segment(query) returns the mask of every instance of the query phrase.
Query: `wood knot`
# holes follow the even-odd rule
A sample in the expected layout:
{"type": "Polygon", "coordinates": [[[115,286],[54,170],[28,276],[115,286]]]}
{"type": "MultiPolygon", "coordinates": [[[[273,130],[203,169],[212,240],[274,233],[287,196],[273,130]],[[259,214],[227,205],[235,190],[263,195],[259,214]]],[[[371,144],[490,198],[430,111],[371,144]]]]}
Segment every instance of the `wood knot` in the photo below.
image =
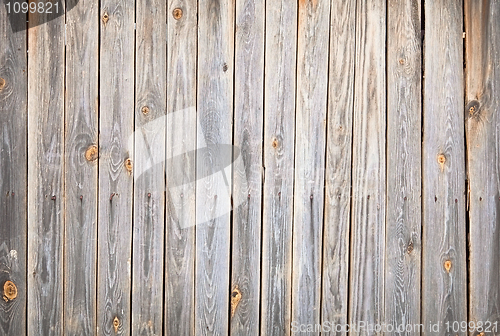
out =
{"type": "Polygon", "coordinates": [[[88,147],[85,153],[85,157],[87,161],[91,162],[96,160],[98,157],[98,148],[96,145],[92,145],[88,147]]]}
{"type": "Polygon", "coordinates": [[[480,105],[479,101],[475,100],[471,100],[466,106],[466,113],[468,113],[469,118],[477,117],[479,114],[480,109],[480,105]]]}
{"type": "Polygon", "coordinates": [[[4,292],[3,299],[7,302],[14,300],[17,296],[17,289],[16,285],[12,282],[11,281],[7,281],[4,283],[3,290],[4,292]]]}
{"type": "Polygon", "coordinates": [[[124,165],[127,171],[130,173],[132,172],[133,168],[132,160],[129,158],[127,158],[124,163],[124,165]]]}
{"type": "Polygon", "coordinates": [[[238,305],[241,300],[242,296],[241,292],[238,287],[237,285],[233,290],[231,294],[231,317],[233,317],[235,313],[236,309],[238,305]]]}
{"type": "Polygon", "coordinates": [[[226,72],[227,72],[228,68],[228,67],[227,63],[224,63],[223,66],[223,71],[226,72]]]}
{"type": "Polygon", "coordinates": [[[407,253],[410,254],[411,254],[414,248],[413,243],[414,242],[410,241],[407,248],[407,253]]]}
{"type": "Polygon", "coordinates": [[[183,14],[183,12],[181,8],[175,8],[172,13],[172,14],[174,18],[174,19],[178,20],[182,18],[183,14]]]}
{"type": "Polygon", "coordinates": [[[102,20],[105,25],[108,21],[109,19],[109,16],[107,12],[105,11],[102,17],[102,20]]]}
{"type": "Polygon", "coordinates": [[[437,158],[437,160],[440,166],[442,172],[444,170],[444,166],[446,162],[446,156],[443,154],[439,154],[437,158]]]}
{"type": "Polygon", "coordinates": [[[447,272],[449,273],[452,265],[452,262],[450,260],[446,260],[444,263],[444,267],[447,272]]]}
{"type": "Polygon", "coordinates": [[[272,147],[275,148],[279,147],[278,146],[278,142],[277,139],[273,139],[272,143],[272,147]]]}
{"type": "Polygon", "coordinates": [[[148,106],[143,106],[141,110],[144,115],[145,115],[149,114],[150,110],[148,106]]]}
{"type": "Polygon", "coordinates": [[[4,78],[0,78],[0,91],[3,90],[4,86],[5,88],[6,82],[4,78]]]}
{"type": "Polygon", "coordinates": [[[118,333],[119,325],[120,327],[120,322],[118,318],[119,317],[115,317],[113,321],[113,325],[115,333],[118,333]]]}
{"type": "Polygon", "coordinates": [[[405,61],[404,59],[400,59],[399,62],[401,65],[404,65],[405,61]]]}

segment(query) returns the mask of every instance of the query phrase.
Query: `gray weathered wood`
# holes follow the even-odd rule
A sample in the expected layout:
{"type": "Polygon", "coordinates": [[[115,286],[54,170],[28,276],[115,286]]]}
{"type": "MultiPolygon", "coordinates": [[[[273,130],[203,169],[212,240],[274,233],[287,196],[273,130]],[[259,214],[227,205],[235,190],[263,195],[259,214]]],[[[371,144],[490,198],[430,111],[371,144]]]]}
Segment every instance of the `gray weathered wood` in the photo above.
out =
{"type": "MultiPolygon", "coordinates": [[[[385,261],[385,322],[394,326],[420,324],[421,245],[421,91],[421,78],[422,74],[421,57],[421,0],[406,1],[392,0],[387,3],[387,116],[387,196],[386,240],[385,261]]],[[[386,334],[403,334],[395,330],[386,334]]],[[[417,334],[414,330],[404,334],[417,334]]]]}
{"type": "Polygon", "coordinates": [[[96,308],[97,227],[97,193],[98,97],[98,75],[99,17],[98,0],[80,0],[78,6],[74,7],[74,0],[66,6],[75,8],[67,12],[66,82],[65,121],[66,126],[65,139],[65,223],[64,293],[65,335],[86,335],[95,334],[97,324],[96,308]]]}
{"type": "MultiPolygon", "coordinates": [[[[425,69],[424,92],[424,106],[423,169],[422,173],[423,185],[423,229],[422,262],[422,322],[426,327],[430,322],[442,324],[441,334],[445,334],[443,330],[446,322],[467,321],[466,255],[465,208],[464,112],[463,51],[462,26],[462,3],[450,0],[425,2],[425,34],[424,59],[425,69]]],[[[463,335],[468,334],[460,330],[452,335],[463,335]]]]}
{"type": "Polygon", "coordinates": [[[329,78],[327,126],[327,141],[325,183],[325,213],[323,246],[322,303],[321,320],[341,325],[347,324],[348,300],[349,235],[351,195],[352,130],[354,81],[355,43],[355,18],[356,0],[347,1],[332,1],[330,24],[329,78]]]}
{"type": "Polygon", "coordinates": [[[195,263],[196,185],[195,158],[194,151],[196,147],[196,101],[197,33],[197,0],[172,0],[168,2],[167,19],[168,30],[167,53],[168,62],[167,69],[168,84],[167,89],[167,124],[166,158],[167,199],[165,264],[165,310],[164,327],[166,335],[193,335],[195,328],[195,263]]]}
{"type": "Polygon", "coordinates": [[[165,26],[167,5],[165,1],[155,0],[143,0],[136,3],[136,36],[135,89],[136,95],[135,118],[134,182],[134,216],[132,278],[132,324],[131,335],[162,335],[163,325],[164,229],[165,207],[165,145],[166,71],[162,70],[166,68],[166,31],[165,26]]]}
{"type": "Polygon", "coordinates": [[[234,314],[231,318],[231,335],[259,335],[261,233],[262,177],[262,152],[264,88],[264,41],[265,3],[261,0],[236,1],[235,71],[234,96],[234,137],[233,168],[233,221],[231,279],[232,296],[242,295],[233,301],[234,314]]]}
{"type": "Polygon", "coordinates": [[[197,114],[199,123],[197,133],[196,180],[196,292],[195,296],[196,308],[195,314],[196,334],[211,335],[223,335],[228,333],[229,322],[230,224],[231,201],[228,192],[231,188],[232,172],[231,166],[225,166],[230,154],[219,145],[232,144],[233,86],[234,56],[234,24],[235,2],[230,0],[200,0],[198,4],[198,73],[197,114]]]}
{"type": "Polygon", "coordinates": [[[487,321],[500,323],[500,265],[499,261],[500,251],[500,162],[500,93],[498,89],[500,82],[500,2],[491,0],[482,2],[467,0],[465,4],[466,54],[466,108],[464,112],[466,120],[467,160],[469,188],[470,250],[469,321],[487,321]]]}
{"type": "Polygon", "coordinates": [[[386,2],[381,0],[359,0],[357,4],[356,23],[356,50],[354,107],[352,186],[352,219],[349,309],[349,319],[351,324],[363,321],[369,324],[383,323],[384,319],[384,277],[386,176],[386,75],[385,59],[386,19],[386,2]]]}
{"type": "Polygon", "coordinates": [[[65,48],[64,43],[64,15],[46,23],[36,26],[39,20],[43,20],[43,15],[29,14],[30,28],[28,35],[28,168],[28,264],[27,268],[28,278],[28,308],[27,321],[28,335],[61,335],[63,331],[63,246],[64,224],[64,71],[65,48]]]}
{"type": "Polygon", "coordinates": [[[322,243],[324,200],[324,173],[325,161],[328,70],[330,0],[299,0],[297,56],[297,85],[295,159],[293,247],[292,306],[292,320],[302,324],[316,324],[320,322],[322,258],[322,243]]]}
{"type": "Polygon", "coordinates": [[[0,335],[26,335],[26,290],[27,212],[27,88],[28,84],[27,67],[26,40],[27,36],[25,32],[13,33],[7,15],[6,9],[3,3],[0,7],[0,75],[0,247],[0,335]]]}
{"type": "Polygon", "coordinates": [[[266,1],[265,72],[264,135],[264,179],[262,237],[262,245],[261,324],[261,335],[290,335],[291,311],[291,298],[293,195],[295,120],[296,56],[298,7],[296,3],[285,0],[278,1],[266,1]]]}
{"type": "Polygon", "coordinates": [[[97,281],[98,291],[97,303],[98,335],[129,335],[131,320],[131,281],[132,273],[131,251],[133,192],[133,154],[129,142],[133,144],[134,120],[134,30],[135,2],[131,0],[102,0],[101,4],[100,23],[100,112],[99,124],[100,130],[99,145],[100,149],[99,170],[98,277],[97,281]]]}

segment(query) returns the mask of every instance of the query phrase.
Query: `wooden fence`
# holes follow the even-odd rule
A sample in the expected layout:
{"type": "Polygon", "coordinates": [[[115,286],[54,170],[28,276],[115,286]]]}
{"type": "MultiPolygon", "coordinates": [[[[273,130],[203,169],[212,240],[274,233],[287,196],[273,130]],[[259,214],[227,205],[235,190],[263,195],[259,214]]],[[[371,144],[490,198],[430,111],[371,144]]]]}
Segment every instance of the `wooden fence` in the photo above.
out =
{"type": "Polygon", "coordinates": [[[326,334],[345,334],[349,323],[351,334],[499,335],[500,306],[500,2],[496,0],[386,0],[65,0],[66,13],[47,22],[38,13],[25,16],[27,28],[13,31],[6,2],[0,6],[0,304],[0,335],[288,335],[304,331],[319,335],[318,323],[326,334]],[[231,162],[239,156],[242,166],[221,167],[232,196],[220,197],[221,180],[210,173],[221,145],[229,145],[231,162]],[[353,329],[363,324],[405,326],[405,331],[353,329]],[[154,162],[142,159],[153,144],[156,149],[154,162]],[[138,151],[146,136],[153,141],[138,151]]]}

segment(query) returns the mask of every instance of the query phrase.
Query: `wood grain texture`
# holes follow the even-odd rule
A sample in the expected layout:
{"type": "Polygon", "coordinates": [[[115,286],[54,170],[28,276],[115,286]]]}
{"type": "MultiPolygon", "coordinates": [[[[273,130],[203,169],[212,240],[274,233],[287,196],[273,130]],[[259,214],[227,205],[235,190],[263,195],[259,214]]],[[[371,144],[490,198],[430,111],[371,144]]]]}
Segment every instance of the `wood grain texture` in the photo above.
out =
{"type": "Polygon", "coordinates": [[[165,308],[164,329],[166,335],[193,335],[195,328],[195,267],[196,181],[196,155],[195,157],[197,124],[196,117],[197,71],[197,0],[172,0],[168,2],[167,19],[168,30],[167,53],[168,62],[167,67],[167,124],[166,158],[167,199],[165,264],[165,308]],[[182,16],[179,20],[173,16],[177,9],[182,10],[182,16]]]}
{"type": "Polygon", "coordinates": [[[465,1],[466,58],[466,105],[465,109],[468,177],[469,185],[469,208],[470,248],[469,320],[480,321],[500,322],[500,266],[499,262],[500,224],[500,96],[498,89],[500,82],[500,2],[496,1],[465,1]]]}
{"type": "Polygon", "coordinates": [[[97,197],[98,179],[97,172],[98,152],[98,80],[99,6],[96,0],[83,0],[76,6],[74,0],[67,3],[67,7],[75,7],[66,16],[67,26],[66,67],[65,71],[66,87],[65,116],[66,127],[65,136],[65,191],[66,199],[65,224],[64,293],[65,335],[87,335],[95,333],[97,325],[96,303],[97,232],[97,197]]]}
{"type": "Polygon", "coordinates": [[[2,46],[0,53],[0,215],[0,335],[26,335],[26,294],[27,212],[27,120],[27,90],[28,86],[27,67],[27,34],[23,32],[14,34],[10,25],[5,6],[0,5],[0,42],[2,46]],[[5,293],[4,285],[8,281],[12,282],[17,289],[17,296],[11,300],[9,293],[5,293]]]}
{"type": "MultiPolygon", "coordinates": [[[[462,2],[441,0],[425,3],[425,35],[424,62],[425,66],[424,97],[423,178],[423,240],[422,313],[422,323],[427,326],[430,321],[442,323],[467,320],[466,246],[465,217],[465,185],[464,130],[464,86],[463,77],[462,2]]],[[[460,331],[452,334],[463,335],[467,333],[460,331]]],[[[445,335],[443,327],[440,334],[445,335]]]]}
{"type": "Polygon", "coordinates": [[[131,335],[131,287],[132,267],[131,263],[133,192],[133,153],[129,141],[133,144],[134,120],[134,28],[135,2],[131,0],[103,0],[101,4],[100,39],[100,110],[99,127],[100,131],[99,144],[100,149],[99,170],[98,279],[98,301],[97,310],[99,335],[131,335]]]}
{"type": "Polygon", "coordinates": [[[378,0],[361,1],[357,2],[356,19],[356,48],[353,141],[352,192],[352,217],[349,310],[350,324],[364,321],[368,324],[382,323],[384,319],[384,272],[386,193],[386,83],[385,51],[386,29],[386,2],[378,0]]]}
{"type": "MultiPolygon", "coordinates": [[[[323,246],[322,303],[321,317],[323,322],[329,322],[342,325],[347,323],[348,301],[349,234],[350,218],[351,190],[352,131],[354,84],[356,0],[331,2],[330,34],[328,100],[326,168],[325,175],[325,209],[323,246]]],[[[346,334],[340,331],[336,334],[346,334]]]]}
{"type": "Polygon", "coordinates": [[[232,145],[234,46],[234,24],[235,2],[228,0],[200,0],[198,4],[198,75],[197,112],[199,123],[197,131],[196,182],[196,275],[195,297],[196,303],[195,320],[196,324],[195,333],[201,335],[223,335],[228,333],[229,321],[229,302],[230,292],[229,288],[230,260],[230,219],[231,201],[228,192],[231,188],[232,172],[231,166],[222,165],[229,159],[225,156],[232,154],[222,150],[222,145],[232,145]]]}
{"type": "Polygon", "coordinates": [[[58,18],[41,25],[35,26],[44,16],[29,14],[30,28],[28,35],[28,180],[29,189],[28,194],[28,298],[29,308],[27,318],[28,335],[61,335],[63,331],[63,244],[64,222],[64,67],[65,52],[64,39],[64,15],[58,18]]]}
{"type": "Polygon", "coordinates": [[[235,71],[234,96],[234,118],[233,187],[233,224],[232,245],[231,288],[234,296],[239,291],[241,298],[234,310],[234,314],[231,319],[231,334],[238,335],[259,335],[260,285],[262,180],[262,154],[264,87],[264,41],[265,3],[261,0],[236,1],[235,71]]]}
{"type": "MultiPolygon", "coordinates": [[[[385,322],[395,326],[420,324],[421,241],[421,114],[422,110],[421,93],[421,78],[422,74],[421,57],[421,0],[407,1],[388,1],[387,16],[387,147],[387,205],[385,267],[385,322]]],[[[420,334],[415,330],[402,333],[397,331],[388,334],[420,334]]]]}
{"type": "Polygon", "coordinates": [[[316,324],[320,322],[321,302],[322,253],[324,202],[324,192],[327,94],[328,72],[330,2],[326,0],[310,1],[299,1],[298,25],[296,121],[294,209],[293,242],[292,311],[292,321],[296,321],[300,324],[316,324]]]}
{"type": "Polygon", "coordinates": [[[286,0],[266,1],[265,62],[264,135],[264,179],[262,237],[262,252],[261,317],[260,330],[262,335],[290,335],[291,311],[291,297],[293,197],[295,118],[297,24],[298,7],[295,2],[290,3],[286,0]]]}
{"type": "Polygon", "coordinates": [[[131,335],[162,335],[163,323],[164,230],[165,206],[165,140],[166,79],[166,44],[166,15],[167,5],[165,1],[153,0],[137,1],[136,8],[136,56],[135,69],[136,73],[135,86],[136,103],[135,108],[134,183],[134,215],[132,278],[132,324],[131,335]]]}

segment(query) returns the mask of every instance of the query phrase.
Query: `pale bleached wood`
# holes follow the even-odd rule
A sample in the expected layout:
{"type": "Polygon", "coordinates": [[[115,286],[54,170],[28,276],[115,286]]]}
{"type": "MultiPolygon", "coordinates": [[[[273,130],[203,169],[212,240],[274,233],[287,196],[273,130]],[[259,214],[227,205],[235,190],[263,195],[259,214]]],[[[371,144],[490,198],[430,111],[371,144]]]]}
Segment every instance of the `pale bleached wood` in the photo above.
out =
{"type": "Polygon", "coordinates": [[[385,65],[386,15],[386,2],[381,0],[359,0],[357,4],[356,17],[356,49],[353,140],[352,193],[352,220],[349,301],[349,323],[357,325],[361,320],[368,324],[381,324],[384,320],[384,273],[386,190],[386,69],[385,65]]]}
{"type": "Polygon", "coordinates": [[[66,15],[67,25],[66,67],[65,136],[65,191],[66,199],[64,249],[65,249],[64,268],[64,311],[65,317],[64,335],[89,335],[95,333],[97,325],[96,307],[97,253],[97,166],[98,154],[97,150],[98,140],[98,81],[99,11],[98,0],[81,0],[78,6],[74,7],[76,0],[67,2],[68,8],[75,7],[66,15]]]}
{"type": "Polygon", "coordinates": [[[155,0],[141,0],[136,3],[136,31],[135,94],[136,98],[135,113],[134,184],[134,216],[132,278],[132,324],[131,335],[162,335],[163,325],[164,244],[165,192],[165,143],[166,71],[166,33],[165,25],[167,5],[165,1],[155,0]]]}
{"type": "Polygon", "coordinates": [[[228,192],[231,188],[232,172],[231,166],[223,165],[231,154],[224,151],[220,145],[232,144],[233,86],[234,56],[234,24],[235,2],[230,0],[199,0],[198,5],[198,70],[197,115],[198,119],[196,169],[196,278],[195,295],[196,309],[195,313],[196,335],[223,335],[228,333],[229,321],[230,226],[230,215],[231,203],[228,192]]]}
{"type": "Polygon", "coordinates": [[[164,329],[166,335],[193,335],[195,328],[195,239],[196,211],[195,207],[196,187],[195,157],[196,141],[196,100],[197,34],[197,0],[172,0],[168,2],[167,19],[168,30],[167,53],[168,62],[167,67],[167,128],[166,155],[167,203],[165,249],[165,308],[164,329]],[[179,10],[183,11],[182,16],[178,18],[179,10]]]}
{"type": "MultiPolygon", "coordinates": [[[[27,73],[26,32],[14,33],[7,17],[6,7],[1,4],[0,9],[0,76],[0,247],[0,335],[26,335],[26,294],[27,212],[27,124],[27,92],[28,80],[27,73]],[[10,294],[5,292],[4,284],[8,281],[12,282],[17,290],[17,294],[15,298],[10,294]]],[[[26,20],[26,15],[21,15],[22,19],[26,20]]]]}
{"type": "MultiPolygon", "coordinates": [[[[329,322],[342,325],[347,323],[348,301],[349,234],[350,216],[350,210],[352,140],[355,46],[355,26],[356,0],[342,1],[332,1],[330,26],[329,73],[329,92],[327,123],[327,142],[325,184],[325,213],[323,247],[322,304],[321,318],[323,322],[329,322]]],[[[346,334],[344,331],[336,334],[346,334]]]]}
{"type": "MultiPolygon", "coordinates": [[[[462,3],[450,0],[425,1],[425,27],[424,60],[425,67],[424,94],[423,168],[422,176],[423,188],[422,303],[422,322],[426,327],[430,323],[440,323],[443,327],[440,334],[445,334],[445,322],[467,321],[466,243],[465,202],[464,114],[464,104],[462,16],[462,3]]],[[[447,334],[466,335],[468,332],[460,331],[447,334]]]]}
{"type": "MultiPolygon", "coordinates": [[[[406,1],[392,0],[388,3],[387,14],[387,147],[387,203],[385,269],[385,322],[394,326],[420,324],[421,242],[421,115],[422,111],[421,77],[422,73],[421,58],[422,53],[421,42],[421,5],[420,0],[406,1]]],[[[418,330],[402,333],[395,330],[385,334],[398,335],[419,335],[418,330]]]]}
{"type": "Polygon", "coordinates": [[[241,295],[231,320],[231,334],[238,335],[259,335],[261,233],[262,177],[261,169],[262,165],[262,154],[264,87],[264,39],[265,3],[261,0],[236,1],[235,72],[234,105],[234,147],[233,158],[234,162],[233,177],[233,220],[231,282],[232,295],[241,295]]]}
{"type": "Polygon", "coordinates": [[[30,28],[28,34],[28,186],[28,288],[27,331],[28,335],[63,335],[63,248],[64,226],[64,111],[64,66],[65,52],[64,39],[65,33],[64,16],[40,25],[38,20],[44,20],[44,15],[29,14],[30,28]]]}
{"type": "Polygon", "coordinates": [[[132,264],[131,260],[133,193],[133,152],[128,143],[134,138],[134,28],[135,4],[134,0],[102,0],[100,11],[100,73],[99,145],[100,149],[99,170],[98,258],[97,301],[98,335],[130,335],[131,315],[131,292],[132,264]]]}
{"type": "Polygon", "coordinates": [[[326,135],[326,123],[329,41],[330,0],[299,0],[297,56],[297,77],[296,120],[294,201],[292,298],[292,320],[302,324],[316,324],[320,322],[320,311],[322,264],[322,242],[324,206],[324,178],[326,135]]]}
{"type": "Polygon", "coordinates": [[[482,2],[467,0],[465,4],[466,60],[466,107],[464,112],[466,120],[467,158],[469,189],[469,212],[470,248],[469,318],[472,322],[487,321],[500,323],[500,265],[499,261],[500,251],[500,127],[500,93],[498,89],[500,85],[500,2],[491,0],[482,2]]]}
{"type": "Polygon", "coordinates": [[[293,195],[295,120],[296,56],[298,7],[296,3],[285,0],[278,1],[266,1],[265,63],[264,146],[264,172],[262,255],[261,313],[260,330],[262,335],[290,335],[291,313],[291,290],[293,195]]]}

